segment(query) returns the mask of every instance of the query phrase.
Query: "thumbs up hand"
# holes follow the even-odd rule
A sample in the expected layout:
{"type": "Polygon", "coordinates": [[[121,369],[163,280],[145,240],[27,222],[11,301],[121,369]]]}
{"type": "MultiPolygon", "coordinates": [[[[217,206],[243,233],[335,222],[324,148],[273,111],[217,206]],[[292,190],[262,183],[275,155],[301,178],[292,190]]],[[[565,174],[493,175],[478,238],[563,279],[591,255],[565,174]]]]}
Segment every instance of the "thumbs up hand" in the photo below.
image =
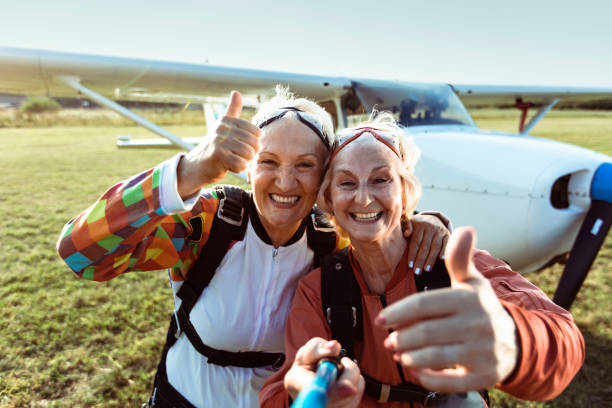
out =
{"type": "Polygon", "coordinates": [[[184,156],[179,164],[177,185],[179,194],[183,198],[187,198],[207,184],[220,180],[226,175],[227,171],[240,172],[246,169],[258,150],[258,140],[260,129],[246,120],[239,118],[243,107],[241,94],[236,91],[232,91],[225,114],[215,126],[209,124],[209,137],[184,156]]]}
{"type": "Polygon", "coordinates": [[[445,392],[463,392],[488,388],[504,380],[512,373],[518,359],[518,348],[514,321],[498,300],[489,282],[476,268],[471,259],[475,238],[475,231],[470,227],[457,229],[452,235],[446,248],[445,261],[451,280],[451,287],[414,294],[391,305],[382,311],[376,319],[376,323],[395,329],[385,340],[385,347],[393,351],[395,358],[405,366],[413,368],[413,373],[427,389],[445,392]]]}

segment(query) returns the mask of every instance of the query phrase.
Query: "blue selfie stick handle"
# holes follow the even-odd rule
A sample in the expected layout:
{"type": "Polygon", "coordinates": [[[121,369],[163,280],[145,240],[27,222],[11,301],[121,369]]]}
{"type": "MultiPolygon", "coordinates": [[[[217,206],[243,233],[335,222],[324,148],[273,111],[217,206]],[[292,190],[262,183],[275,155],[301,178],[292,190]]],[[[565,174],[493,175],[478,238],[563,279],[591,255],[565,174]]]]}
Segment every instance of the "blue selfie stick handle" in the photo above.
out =
{"type": "Polygon", "coordinates": [[[329,389],[334,384],[339,372],[338,362],[328,359],[324,359],[319,364],[314,378],[310,384],[300,392],[297,398],[291,406],[293,408],[324,408],[327,402],[329,389]]]}

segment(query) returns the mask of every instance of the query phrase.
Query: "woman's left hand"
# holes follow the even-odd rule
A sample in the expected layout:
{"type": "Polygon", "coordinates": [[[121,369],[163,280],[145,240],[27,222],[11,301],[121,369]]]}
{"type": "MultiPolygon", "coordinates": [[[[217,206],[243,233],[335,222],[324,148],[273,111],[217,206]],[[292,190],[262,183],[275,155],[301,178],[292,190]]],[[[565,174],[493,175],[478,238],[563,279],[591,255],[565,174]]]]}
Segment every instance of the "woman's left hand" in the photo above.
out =
{"type": "Polygon", "coordinates": [[[448,240],[450,236],[450,232],[446,226],[439,217],[429,214],[416,214],[411,219],[408,227],[404,232],[404,237],[409,238],[408,261],[408,266],[414,270],[417,275],[424,271],[429,272],[433,267],[438,257],[443,258],[444,251],[448,240]]]}
{"type": "Polygon", "coordinates": [[[445,259],[452,286],[448,288],[417,293],[389,306],[377,317],[376,322],[390,328],[397,328],[385,339],[385,346],[395,352],[395,357],[405,366],[414,368],[413,372],[423,386],[431,390],[446,392],[462,392],[488,388],[507,379],[514,369],[518,358],[518,346],[514,321],[498,300],[489,282],[476,268],[471,258],[475,233],[472,228],[461,228],[454,232],[449,242],[445,259]]]}

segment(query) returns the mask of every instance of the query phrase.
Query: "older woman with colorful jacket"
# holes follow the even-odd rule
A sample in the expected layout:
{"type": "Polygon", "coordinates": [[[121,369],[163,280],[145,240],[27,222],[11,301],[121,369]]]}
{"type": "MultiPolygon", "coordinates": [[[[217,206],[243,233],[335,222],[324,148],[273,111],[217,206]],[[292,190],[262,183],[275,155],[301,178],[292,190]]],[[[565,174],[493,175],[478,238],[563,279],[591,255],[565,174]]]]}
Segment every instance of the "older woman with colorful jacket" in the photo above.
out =
{"type": "Polygon", "coordinates": [[[322,265],[301,279],[289,316],[285,333],[286,361],[282,368],[267,381],[259,394],[262,407],[286,407],[312,379],[318,360],[337,356],[343,347],[352,359],[344,357],[340,361],[343,372],[329,394],[329,407],[360,407],[485,406],[486,394],[475,391],[495,387],[519,398],[534,400],[552,399],[566,387],[582,365],[584,358],[584,341],[569,312],[552,303],[543,292],[486,252],[474,249],[475,231],[465,227],[454,233],[446,251],[446,266],[438,264],[433,270],[438,277],[428,283],[406,267],[408,243],[402,237],[402,225],[408,221],[420,195],[420,188],[413,172],[419,153],[418,149],[394,123],[389,115],[382,115],[375,122],[339,133],[320,192],[319,206],[333,216],[339,230],[351,239],[347,249],[323,258],[322,265]],[[349,299],[337,307],[333,300],[340,297],[349,299]]]}

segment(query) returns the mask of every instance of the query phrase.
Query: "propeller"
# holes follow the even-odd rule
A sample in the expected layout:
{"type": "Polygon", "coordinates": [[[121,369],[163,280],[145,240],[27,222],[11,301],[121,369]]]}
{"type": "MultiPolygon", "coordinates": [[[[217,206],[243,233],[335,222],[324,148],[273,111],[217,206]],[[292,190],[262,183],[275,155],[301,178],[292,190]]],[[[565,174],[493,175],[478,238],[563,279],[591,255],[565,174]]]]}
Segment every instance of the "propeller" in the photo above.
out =
{"type": "Polygon", "coordinates": [[[568,311],[585,279],[596,256],[606,237],[612,223],[612,163],[604,163],[599,166],[594,175],[591,187],[591,207],[587,213],[574,243],[554,296],[554,302],[568,311]]]}

